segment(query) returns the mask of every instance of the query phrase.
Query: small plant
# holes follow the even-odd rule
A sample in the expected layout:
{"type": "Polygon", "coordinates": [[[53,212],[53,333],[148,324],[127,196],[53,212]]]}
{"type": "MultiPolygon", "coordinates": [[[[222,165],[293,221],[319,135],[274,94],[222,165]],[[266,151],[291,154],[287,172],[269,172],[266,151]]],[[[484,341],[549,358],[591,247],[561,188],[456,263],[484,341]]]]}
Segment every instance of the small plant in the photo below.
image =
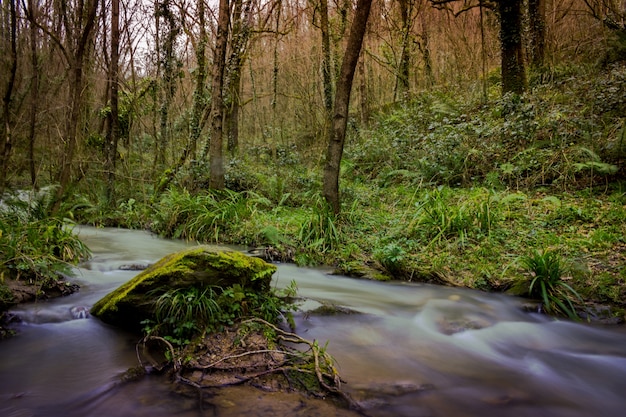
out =
{"type": "Polygon", "coordinates": [[[406,252],[401,246],[396,243],[389,243],[382,248],[375,250],[374,257],[391,275],[396,276],[402,273],[406,262],[406,252]]]}
{"type": "Polygon", "coordinates": [[[532,277],[528,290],[528,294],[531,298],[541,300],[545,311],[550,314],[565,315],[574,320],[580,319],[576,313],[575,303],[582,300],[579,294],[569,285],[563,281],[566,270],[562,260],[558,253],[550,250],[540,251],[535,250],[530,255],[522,256],[521,261],[522,265],[529,271],[532,277]]]}
{"type": "Polygon", "coordinates": [[[213,288],[210,287],[202,289],[191,287],[189,288],[181,288],[168,291],[159,297],[156,303],[156,322],[165,327],[160,330],[167,334],[164,338],[172,342],[178,344],[188,343],[188,340],[196,333],[215,321],[221,312],[221,308],[216,301],[216,294],[213,288]]]}
{"type": "MultiPolygon", "coordinates": [[[[266,293],[257,291],[239,284],[235,284],[226,288],[216,287],[209,287],[203,288],[193,287],[172,289],[160,295],[155,304],[155,316],[153,320],[146,320],[142,322],[144,331],[147,335],[161,337],[174,345],[181,346],[185,345],[197,335],[205,331],[221,331],[225,328],[229,327],[246,318],[255,317],[275,324],[291,307],[287,298],[283,298],[282,294],[271,291],[266,293]]],[[[297,288],[293,281],[290,286],[284,290],[284,294],[296,294],[297,288]]]]}

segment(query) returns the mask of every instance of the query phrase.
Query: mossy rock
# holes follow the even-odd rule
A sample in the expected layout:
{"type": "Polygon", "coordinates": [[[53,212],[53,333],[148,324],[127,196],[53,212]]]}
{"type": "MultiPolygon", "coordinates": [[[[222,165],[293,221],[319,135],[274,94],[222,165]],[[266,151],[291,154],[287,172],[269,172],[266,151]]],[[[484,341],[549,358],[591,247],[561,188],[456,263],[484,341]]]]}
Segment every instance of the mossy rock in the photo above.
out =
{"type": "Polygon", "coordinates": [[[155,301],[167,291],[194,287],[201,288],[210,287],[223,290],[236,285],[264,294],[271,290],[271,278],[277,267],[260,259],[248,256],[239,252],[220,249],[208,246],[201,246],[168,255],[95,303],[91,310],[91,314],[110,324],[135,331],[141,330],[141,322],[148,319],[155,320],[155,301]]]}

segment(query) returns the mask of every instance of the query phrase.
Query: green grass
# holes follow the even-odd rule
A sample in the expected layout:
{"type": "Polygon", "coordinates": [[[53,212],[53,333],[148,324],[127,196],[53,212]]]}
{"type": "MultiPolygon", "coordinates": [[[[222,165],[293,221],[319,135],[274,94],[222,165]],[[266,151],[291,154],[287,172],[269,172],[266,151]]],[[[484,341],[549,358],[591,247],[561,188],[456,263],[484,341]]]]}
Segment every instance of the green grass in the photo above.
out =
{"type": "MultiPolygon", "coordinates": [[[[164,193],[151,196],[149,188],[128,188],[134,191],[121,194],[112,218],[123,227],[149,228],[165,237],[293,250],[296,261],[302,265],[330,265],[345,273],[363,274],[378,279],[417,280],[509,292],[536,270],[520,260],[534,258],[534,253],[557,253],[565,265],[577,265],[555,282],[538,277],[530,296],[545,300],[552,293],[562,300],[577,293],[587,301],[607,302],[623,309],[623,300],[618,297],[626,279],[626,203],[624,130],[626,66],[605,71],[576,68],[556,71],[554,83],[532,85],[528,94],[522,97],[505,96],[483,103],[459,90],[430,91],[417,94],[411,101],[391,105],[378,112],[368,126],[351,125],[342,164],[341,188],[342,212],[335,217],[320,196],[324,143],[300,151],[297,146],[284,146],[275,158],[243,143],[239,154],[226,164],[226,180],[230,191],[218,193],[192,189],[187,174],[192,171],[199,184],[205,184],[202,166],[181,170],[164,193]],[[559,283],[566,282],[573,292],[559,283]]],[[[79,221],[102,225],[108,213],[99,207],[91,189],[85,189],[70,211],[79,221]]],[[[298,139],[285,137],[296,145],[298,139]]]]}

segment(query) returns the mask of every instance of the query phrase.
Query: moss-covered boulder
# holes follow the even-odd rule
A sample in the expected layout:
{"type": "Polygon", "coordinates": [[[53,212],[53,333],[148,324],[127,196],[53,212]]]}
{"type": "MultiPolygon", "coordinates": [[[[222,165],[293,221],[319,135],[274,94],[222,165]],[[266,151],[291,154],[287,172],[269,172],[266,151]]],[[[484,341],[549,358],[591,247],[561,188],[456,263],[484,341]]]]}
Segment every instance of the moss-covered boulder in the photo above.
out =
{"type": "Polygon", "coordinates": [[[260,259],[248,256],[239,252],[220,249],[208,246],[200,246],[168,255],[97,302],[91,309],[91,314],[110,324],[135,331],[141,330],[141,321],[154,319],[156,300],[165,293],[172,290],[196,287],[201,288],[211,287],[220,290],[236,286],[264,294],[271,290],[271,278],[277,267],[260,259]]]}

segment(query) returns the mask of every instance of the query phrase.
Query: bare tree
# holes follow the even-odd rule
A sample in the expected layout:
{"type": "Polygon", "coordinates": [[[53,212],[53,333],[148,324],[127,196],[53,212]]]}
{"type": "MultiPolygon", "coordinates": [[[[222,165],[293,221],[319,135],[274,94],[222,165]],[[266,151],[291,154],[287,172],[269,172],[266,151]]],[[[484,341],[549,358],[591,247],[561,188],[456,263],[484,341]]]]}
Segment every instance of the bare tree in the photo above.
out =
{"type": "Polygon", "coordinates": [[[483,7],[493,9],[498,13],[500,20],[500,46],[501,56],[502,90],[503,94],[510,92],[520,94],[524,92],[527,87],[526,65],[524,57],[523,30],[523,0],[430,0],[435,7],[449,10],[457,16],[477,7],[483,7]],[[451,5],[457,3],[461,5],[454,10],[451,5]]]}
{"type": "Polygon", "coordinates": [[[337,89],[334,103],[332,124],[329,136],[330,138],[326,156],[323,180],[323,196],[335,214],[339,214],[340,210],[339,181],[340,167],[344,146],[347,126],[352,85],[368,21],[372,0],[358,0],[355,14],[348,39],[337,84],[337,89]]]}
{"type": "Polygon", "coordinates": [[[528,0],[528,18],[530,25],[530,56],[531,66],[538,69],[543,68],[545,61],[546,28],[546,19],[545,15],[546,11],[546,0],[528,0]]]}
{"type": "Polygon", "coordinates": [[[497,4],[501,22],[500,27],[501,55],[502,67],[502,87],[503,93],[509,93],[521,94],[527,89],[527,84],[526,67],[524,57],[523,38],[522,15],[522,8],[523,0],[500,0],[497,4]]]}
{"type": "Polygon", "coordinates": [[[12,136],[12,128],[11,115],[13,95],[18,63],[17,48],[17,27],[18,5],[15,0],[8,1],[9,11],[9,46],[10,55],[9,62],[8,79],[4,91],[3,100],[2,123],[2,138],[0,138],[1,147],[0,148],[0,194],[4,191],[13,141],[12,136]]]}
{"type": "Polygon", "coordinates": [[[105,170],[107,177],[106,198],[108,204],[112,204],[114,199],[115,177],[115,171],[117,158],[120,129],[119,118],[119,47],[120,41],[119,18],[119,0],[111,0],[112,13],[111,14],[111,54],[109,75],[110,97],[110,104],[111,110],[109,114],[109,130],[105,144],[105,170]]]}
{"type": "Polygon", "coordinates": [[[30,49],[32,86],[31,89],[30,118],[28,138],[28,163],[32,188],[37,188],[37,175],[35,165],[35,149],[36,135],[37,115],[39,107],[40,79],[40,65],[37,44],[39,36],[39,31],[35,23],[37,10],[35,4],[35,0],[28,0],[28,10],[31,11],[27,14],[30,30],[30,49]]]}
{"type": "Polygon", "coordinates": [[[70,112],[65,125],[65,143],[64,150],[61,156],[60,167],[57,177],[59,185],[53,211],[57,211],[71,179],[72,166],[77,149],[80,118],[83,107],[83,98],[85,83],[85,67],[91,51],[90,47],[97,18],[98,0],[82,0],[75,4],[75,8],[71,11],[64,7],[61,8],[61,16],[66,34],[64,41],[53,36],[54,41],[58,44],[64,55],[70,71],[69,81],[70,95],[70,112]],[[69,16],[72,11],[73,15],[69,16]]]}

